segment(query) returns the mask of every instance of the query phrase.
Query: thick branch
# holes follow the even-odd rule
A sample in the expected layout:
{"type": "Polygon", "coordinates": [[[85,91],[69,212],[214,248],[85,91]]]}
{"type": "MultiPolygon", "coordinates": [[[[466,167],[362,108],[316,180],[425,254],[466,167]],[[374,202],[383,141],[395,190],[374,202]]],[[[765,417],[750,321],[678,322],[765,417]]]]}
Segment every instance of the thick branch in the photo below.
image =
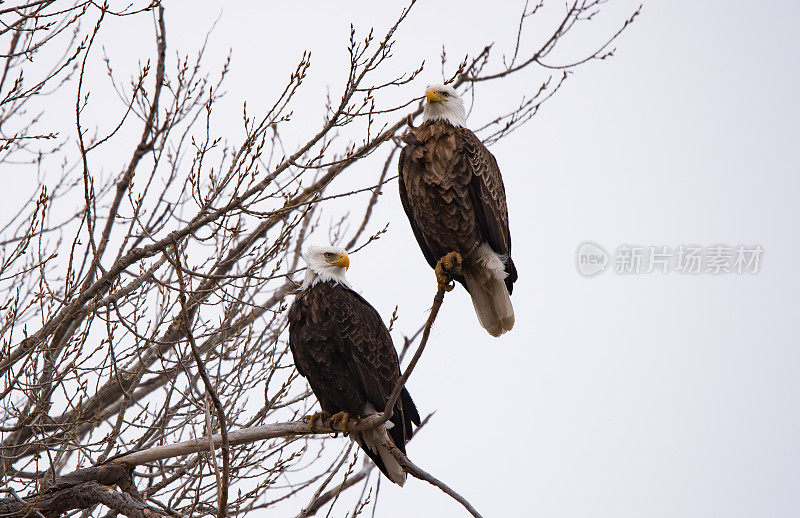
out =
{"type": "Polygon", "coordinates": [[[130,477],[130,471],[125,465],[115,464],[82,469],[60,478],[41,493],[24,498],[12,497],[0,499],[0,515],[10,518],[25,518],[33,516],[43,516],[47,518],[57,518],[71,510],[91,508],[99,504],[103,505],[122,515],[132,518],[149,518],[162,515],[136,498],[137,494],[130,477]],[[113,491],[110,486],[118,486],[123,492],[113,491]]]}

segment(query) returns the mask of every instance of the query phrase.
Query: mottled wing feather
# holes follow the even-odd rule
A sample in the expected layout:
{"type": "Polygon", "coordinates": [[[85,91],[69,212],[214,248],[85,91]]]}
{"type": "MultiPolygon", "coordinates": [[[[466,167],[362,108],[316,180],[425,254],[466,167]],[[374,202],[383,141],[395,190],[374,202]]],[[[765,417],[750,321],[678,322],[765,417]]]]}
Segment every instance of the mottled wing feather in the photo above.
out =
{"type": "Polygon", "coordinates": [[[510,294],[513,284],[517,278],[517,273],[511,257],[511,242],[506,195],[502,178],[496,159],[473,132],[465,128],[459,128],[463,140],[462,155],[466,166],[472,171],[472,178],[469,184],[469,192],[473,203],[475,214],[483,234],[492,249],[499,254],[507,257],[506,271],[510,274],[505,280],[510,294]]]}
{"type": "Polygon", "coordinates": [[[397,354],[385,325],[376,310],[361,297],[351,290],[341,287],[331,291],[331,296],[328,301],[331,314],[338,324],[338,331],[342,339],[339,343],[342,348],[341,353],[349,360],[351,370],[363,386],[367,398],[378,411],[382,411],[399,375],[399,364],[397,354]]]}
{"type": "Polygon", "coordinates": [[[505,191],[500,171],[495,158],[471,130],[460,128],[464,144],[462,150],[462,155],[472,173],[472,179],[469,188],[479,222],[486,238],[493,250],[500,254],[509,254],[511,246],[505,191]]]}

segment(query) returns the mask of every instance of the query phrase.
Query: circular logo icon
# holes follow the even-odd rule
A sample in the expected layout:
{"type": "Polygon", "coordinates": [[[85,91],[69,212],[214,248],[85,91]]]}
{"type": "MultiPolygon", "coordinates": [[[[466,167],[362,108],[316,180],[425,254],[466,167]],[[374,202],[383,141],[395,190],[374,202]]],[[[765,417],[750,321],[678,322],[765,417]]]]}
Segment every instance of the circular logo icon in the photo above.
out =
{"type": "Polygon", "coordinates": [[[586,241],[577,246],[576,257],[576,266],[579,273],[584,276],[589,277],[594,276],[605,271],[608,267],[609,263],[609,256],[606,250],[602,246],[590,241],[586,241]]]}

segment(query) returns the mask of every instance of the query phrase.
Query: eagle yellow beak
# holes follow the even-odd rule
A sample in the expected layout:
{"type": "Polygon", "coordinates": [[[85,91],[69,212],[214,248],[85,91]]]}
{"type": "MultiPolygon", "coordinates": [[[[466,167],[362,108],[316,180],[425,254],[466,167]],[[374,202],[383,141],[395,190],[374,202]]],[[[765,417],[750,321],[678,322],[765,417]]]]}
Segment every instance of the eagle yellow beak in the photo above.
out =
{"type": "Polygon", "coordinates": [[[349,267],[350,261],[349,263],[349,258],[345,253],[341,253],[338,257],[338,258],[330,262],[330,264],[343,267],[347,270],[349,267]]]}
{"type": "Polygon", "coordinates": [[[431,88],[427,90],[426,94],[426,98],[428,103],[432,103],[441,102],[445,100],[439,95],[437,91],[431,88]]]}

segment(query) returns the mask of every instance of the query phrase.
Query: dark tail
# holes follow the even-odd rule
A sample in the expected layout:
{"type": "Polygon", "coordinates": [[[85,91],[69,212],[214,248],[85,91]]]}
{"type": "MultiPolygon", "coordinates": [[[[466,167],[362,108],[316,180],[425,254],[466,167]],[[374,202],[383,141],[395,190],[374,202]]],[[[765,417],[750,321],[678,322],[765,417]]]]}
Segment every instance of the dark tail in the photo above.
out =
{"type": "Polygon", "coordinates": [[[516,268],[510,255],[505,265],[505,270],[508,275],[505,279],[506,288],[507,288],[509,295],[512,294],[513,288],[513,283],[517,281],[518,275],[516,268]]]}

